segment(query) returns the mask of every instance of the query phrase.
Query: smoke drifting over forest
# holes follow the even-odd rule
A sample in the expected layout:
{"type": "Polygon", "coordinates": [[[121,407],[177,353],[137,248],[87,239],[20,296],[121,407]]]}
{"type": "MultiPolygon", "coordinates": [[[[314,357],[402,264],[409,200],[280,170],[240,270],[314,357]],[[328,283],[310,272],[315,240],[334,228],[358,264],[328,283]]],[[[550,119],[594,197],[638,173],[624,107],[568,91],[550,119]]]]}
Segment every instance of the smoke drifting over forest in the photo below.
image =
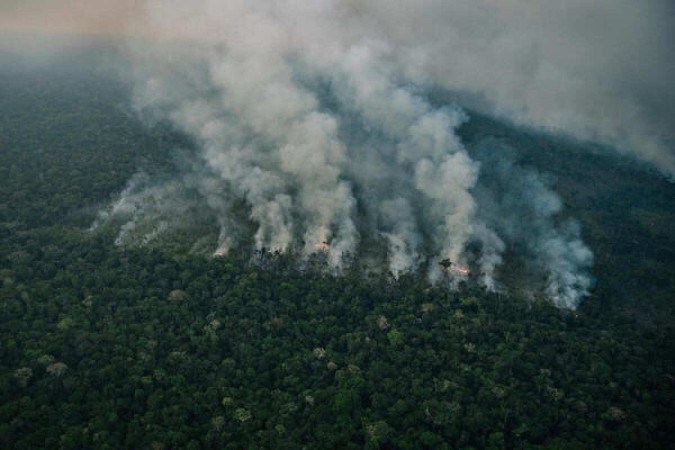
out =
{"type": "Polygon", "coordinates": [[[657,14],[669,8],[655,1],[653,10],[614,1],[529,3],[518,0],[463,2],[415,1],[381,2],[203,0],[192,2],[147,1],[141,23],[163,35],[174,33],[176,40],[159,46],[133,46],[136,110],[148,121],[168,121],[196,141],[200,156],[181,163],[182,177],[162,182],[138,175],[96,225],[113,217],[124,220],[117,242],[149,242],[164,231],[204,218],[201,207],[220,229],[215,254],[252,243],[256,249],[326,253],[329,264],[339,272],[347,263],[346,256],[358,254],[362,242],[382,242],[389,268],[394,277],[426,266],[431,282],[450,279],[451,285],[471,276],[489,289],[501,288],[496,272],[508,252],[526,260],[527,265],[545,278],[545,293],[559,306],[574,307],[587,292],[592,253],[582,242],[578,225],[561,219],[562,201],[533,169],[518,166],[502,143],[487,140],[468,150],[456,131],[470,116],[458,105],[439,106],[430,92],[440,86],[470,106],[523,123],[549,127],[572,135],[611,143],[656,165],[665,175],[675,176],[675,159],[672,153],[673,88],[664,76],[673,65],[663,57],[672,34],[657,14]],[[452,261],[446,270],[438,262],[452,261]],[[615,47],[631,44],[620,52],[615,47]]]}

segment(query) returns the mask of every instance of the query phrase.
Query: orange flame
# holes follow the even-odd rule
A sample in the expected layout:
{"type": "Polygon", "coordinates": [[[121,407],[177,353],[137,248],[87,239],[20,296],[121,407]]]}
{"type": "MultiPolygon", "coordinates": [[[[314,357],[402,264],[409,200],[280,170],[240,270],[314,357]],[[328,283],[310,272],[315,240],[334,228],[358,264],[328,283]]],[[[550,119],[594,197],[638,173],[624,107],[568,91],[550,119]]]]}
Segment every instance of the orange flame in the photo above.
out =
{"type": "Polygon", "coordinates": [[[463,275],[467,275],[470,273],[470,269],[468,267],[458,266],[453,266],[455,265],[448,267],[446,270],[451,273],[454,273],[463,275]]]}
{"type": "Polygon", "coordinates": [[[318,243],[314,245],[315,250],[319,251],[328,252],[330,249],[330,244],[324,241],[325,242],[318,243]]]}

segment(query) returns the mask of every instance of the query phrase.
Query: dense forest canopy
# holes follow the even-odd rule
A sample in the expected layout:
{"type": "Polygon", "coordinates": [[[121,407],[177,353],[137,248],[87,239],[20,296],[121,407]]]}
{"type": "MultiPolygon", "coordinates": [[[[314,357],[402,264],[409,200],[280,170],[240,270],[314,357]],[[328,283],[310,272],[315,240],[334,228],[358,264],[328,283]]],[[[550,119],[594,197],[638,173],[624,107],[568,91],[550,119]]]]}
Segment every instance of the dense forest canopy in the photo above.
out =
{"type": "MultiPolygon", "coordinates": [[[[86,48],[47,65],[29,66],[21,58],[3,53],[0,80],[0,448],[575,448],[587,446],[665,448],[673,442],[672,419],[675,404],[673,302],[675,295],[675,187],[640,165],[588,145],[515,127],[475,114],[458,130],[464,140],[477,143],[487,136],[513,148],[517,162],[545,172],[569,211],[581,222],[585,239],[595,255],[595,285],[576,311],[555,308],[542,295],[524,295],[522,288],[494,294],[470,283],[454,290],[431,286],[420,272],[395,278],[358,260],[339,277],[328,275],[321,254],[301,267],[292,255],[238,251],[216,259],[181,246],[180,241],[147,246],[116,246],[114,225],[90,232],[90,224],[138,171],[170,178],[180,152],[191,151],[191,140],[163,123],[149,128],[128,112],[127,85],[94,69],[113,54],[86,48]]],[[[502,276],[518,288],[519,267],[507,267],[502,276]]]]}

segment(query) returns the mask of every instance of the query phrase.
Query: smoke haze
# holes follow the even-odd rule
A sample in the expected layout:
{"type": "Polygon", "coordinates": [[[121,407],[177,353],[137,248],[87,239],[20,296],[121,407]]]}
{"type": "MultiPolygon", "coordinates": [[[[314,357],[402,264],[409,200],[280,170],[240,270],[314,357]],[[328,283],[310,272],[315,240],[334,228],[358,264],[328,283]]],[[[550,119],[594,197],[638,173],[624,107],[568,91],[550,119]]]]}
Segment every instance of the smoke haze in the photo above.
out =
{"type": "MultiPolygon", "coordinates": [[[[667,177],[675,176],[674,136],[675,90],[672,84],[673,5],[656,0],[645,3],[609,0],[534,3],[522,0],[437,1],[284,1],[200,0],[189,2],[150,0],[106,6],[103,2],[91,2],[110,12],[100,29],[119,29],[121,34],[161,38],[157,45],[128,44],[134,61],[134,107],[148,121],[168,121],[195,140],[200,150],[198,156],[182,167],[182,177],[165,182],[136,176],[109,211],[102,213],[95,226],[114,219],[123,221],[117,243],[148,243],[166,231],[182,227],[197,210],[219,226],[216,254],[250,243],[257,249],[287,251],[298,248],[306,256],[323,251],[334,270],[340,271],[363,242],[382,242],[391,274],[397,276],[424,266],[431,281],[455,284],[471,276],[489,289],[501,289],[497,273],[506,252],[517,252],[545,277],[545,291],[558,305],[574,307],[587,292],[592,255],[574,222],[561,220],[562,202],[534,170],[518,166],[499,142],[487,142],[468,150],[455,132],[470,117],[458,104],[439,107],[430,99],[431,90],[441,88],[471,108],[515,122],[609,144],[654,165],[667,177]],[[437,263],[451,260],[449,268],[437,263]]],[[[53,29],[77,29],[77,21],[55,2],[36,1],[30,13],[18,3],[10,5],[0,26],[9,29],[40,27],[39,10],[50,11],[53,29]]],[[[83,31],[96,27],[96,21],[87,19],[83,31]]]]}
{"type": "Polygon", "coordinates": [[[384,49],[399,75],[420,86],[441,86],[455,93],[468,106],[522,124],[542,127],[579,138],[600,141],[655,165],[671,180],[675,174],[675,88],[672,82],[675,70],[672,50],[675,46],[675,3],[667,0],[630,1],[626,0],[565,1],[489,0],[462,1],[417,0],[387,1],[322,0],[317,2],[283,1],[262,1],[247,5],[239,1],[198,0],[189,4],[166,0],[57,0],[1,1],[0,6],[0,30],[101,34],[145,37],[231,47],[260,49],[269,45],[268,54],[280,56],[279,51],[301,54],[315,64],[329,64],[348,48],[368,42],[384,49]]]}

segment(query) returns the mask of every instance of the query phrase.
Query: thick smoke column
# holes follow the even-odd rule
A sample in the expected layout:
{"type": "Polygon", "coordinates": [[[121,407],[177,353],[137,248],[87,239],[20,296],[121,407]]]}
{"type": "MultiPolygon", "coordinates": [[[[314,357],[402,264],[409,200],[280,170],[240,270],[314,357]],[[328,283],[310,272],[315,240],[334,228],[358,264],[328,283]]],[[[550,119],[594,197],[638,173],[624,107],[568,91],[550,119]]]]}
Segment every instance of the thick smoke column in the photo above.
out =
{"type": "Polygon", "coordinates": [[[155,27],[173,30],[197,40],[135,49],[135,104],[142,117],[168,121],[195,140],[199,148],[198,157],[183,165],[181,178],[162,183],[136,177],[117,201],[96,223],[122,219],[119,243],[145,244],[165,232],[188,226],[194,216],[218,225],[217,255],[252,241],[255,249],[276,251],[327,252],[329,264],[338,272],[346,263],[348,255],[358,254],[360,241],[384,243],[390,272],[396,277],[424,265],[432,282],[448,282],[451,286],[470,277],[490,289],[499,289],[496,273],[507,247],[527,246],[527,257],[540,263],[547,277],[546,292],[558,305],[574,307],[589,286],[585,272],[591,257],[573,225],[557,226],[560,201],[535,175],[506,161],[486,170],[472,157],[455,132],[469,117],[456,105],[437,107],[428,100],[427,79],[402,64],[400,44],[364,24],[356,4],[337,2],[256,2],[207,0],[184,6],[176,2],[148,2],[148,16],[155,27]],[[504,195],[490,189],[490,183],[501,183],[504,195]],[[530,217],[530,221],[517,222],[518,217],[530,217]]]}
{"type": "MultiPolygon", "coordinates": [[[[386,156],[414,178],[413,187],[429,201],[428,215],[435,246],[439,251],[438,258],[449,258],[453,261],[462,263],[464,248],[471,235],[473,214],[475,206],[469,190],[475,183],[478,167],[469,157],[455,133],[455,129],[465,120],[464,114],[457,109],[434,109],[423,98],[396,84],[395,74],[390,70],[382,53],[386,50],[360,45],[352,48],[340,58],[343,62],[342,69],[334,78],[335,91],[347,114],[357,114],[362,118],[368,128],[378,130],[386,144],[383,149],[386,156]]],[[[392,259],[412,259],[417,251],[416,234],[410,223],[409,230],[390,237],[390,255],[396,255],[392,259]],[[402,245],[409,253],[401,258],[402,245]]],[[[393,199],[379,198],[375,201],[387,208],[393,199]]],[[[441,275],[437,265],[433,264],[432,279],[437,279],[441,275]]],[[[354,154],[351,159],[359,159],[360,155],[354,154]]],[[[400,268],[392,268],[394,272],[399,272],[400,268]]],[[[366,185],[367,180],[360,180],[366,185]]]]}

